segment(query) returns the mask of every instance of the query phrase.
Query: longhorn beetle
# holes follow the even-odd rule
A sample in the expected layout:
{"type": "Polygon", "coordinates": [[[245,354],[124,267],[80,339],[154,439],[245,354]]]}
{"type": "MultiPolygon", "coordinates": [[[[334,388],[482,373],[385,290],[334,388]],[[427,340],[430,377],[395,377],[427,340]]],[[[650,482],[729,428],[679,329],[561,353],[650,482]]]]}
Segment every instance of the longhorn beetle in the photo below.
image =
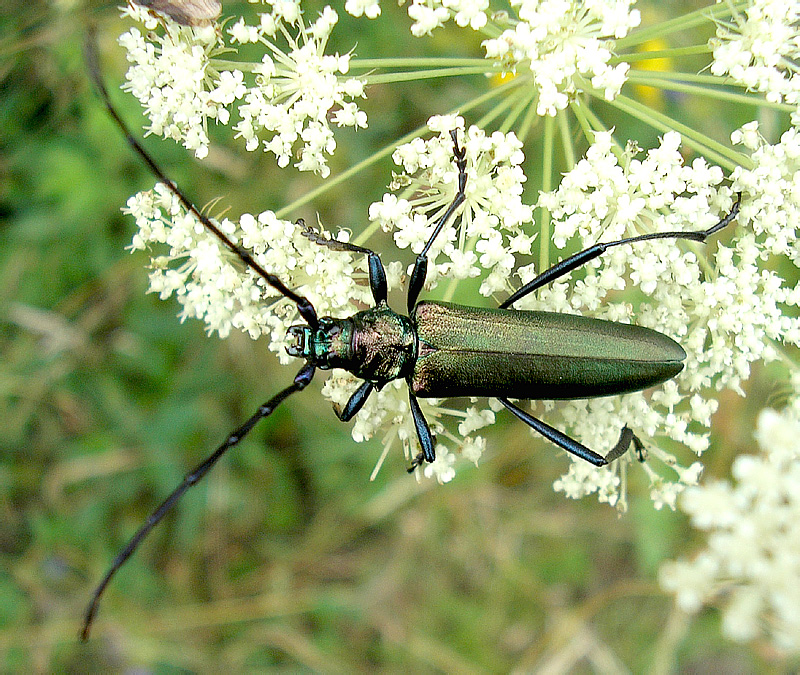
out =
{"type": "Polygon", "coordinates": [[[408,470],[435,461],[434,438],[417,401],[418,397],[441,398],[464,396],[494,397],[522,421],[562,449],[600,468],[622,456],[632,444],[641,458],[644,444],[625,425],[616,444],[604,457],[521,409],[508,399],[570,399],[596,397],[642,390],[670,379],[681,372],[686,355],[681,346],[667,336],[648,328],[574,315],[511,309],[515,302],[598,257],[611,247],[650,240],[681,239],[702,242],[732,222],[738,214],[741,194],[726,217],[705,231],[652,233],[596,244],[553,265],[515,292],[495,310],[429,301],[417,302],[426,276],[429,249],[466,198],[466,151],[459,143],[456,131],[451,132],[458,182],[457,192],[413,264],[407,295],[407,317],[388,307],[385,269],[378,254],[367,248],[326,238],[309,229],[304,232],[309,239],[333,252],[344,251],[367,255],[370,287],[375,306],[345,318],[319,317],[310,301],[284,285],[279,278],[263,269],[247,250],[234,243],[173,184],[128,129],[114,108],[101,77],[94,39],[90,36],[85,49],[89,70],[108,111],[136,153],[200,223],[257,275],[295,304],[305,324],[290,327],[288,354],[306,360],[291,384],[264,403],[207,458],[194,468],[143,524],[115,559],[95,590],[85,615],[81,638],[86,641],[102,595],[112,578],[141,542],[187,490],[204,477],[217,461],[290,396],[306,388],[317,369],[343,368],[364,381],[342,409],[335,412],[343,422],[353,418],[371,394],[397,378],[408,382],[410,407],[421,449],[408,470]]]}

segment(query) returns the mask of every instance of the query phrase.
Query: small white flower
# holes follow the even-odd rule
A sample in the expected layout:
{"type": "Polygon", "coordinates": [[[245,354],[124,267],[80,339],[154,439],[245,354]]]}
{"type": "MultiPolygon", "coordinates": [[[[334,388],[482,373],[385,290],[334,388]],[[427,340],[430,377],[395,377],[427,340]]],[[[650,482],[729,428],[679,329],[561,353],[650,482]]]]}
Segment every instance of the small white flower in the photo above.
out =
{"type": "Polygon", "coordinates": [[[423,0],[415,0],[409,7],[408,11],[409,17],[413,19],[415,23],[411,27],[412,34],[418,37],[430,34],[434,29],[443,25],[445,21],[450,18],[450,12],[444,7],[435,5],[430,6],[423,0]]]}
{"type": "Polygon", "coordinates": [[[379,0],[346,0],[345,5],[345,11],[355,17],[366,16],[371,19],[373,19],[379,16],[381,12],[379,0]]]}

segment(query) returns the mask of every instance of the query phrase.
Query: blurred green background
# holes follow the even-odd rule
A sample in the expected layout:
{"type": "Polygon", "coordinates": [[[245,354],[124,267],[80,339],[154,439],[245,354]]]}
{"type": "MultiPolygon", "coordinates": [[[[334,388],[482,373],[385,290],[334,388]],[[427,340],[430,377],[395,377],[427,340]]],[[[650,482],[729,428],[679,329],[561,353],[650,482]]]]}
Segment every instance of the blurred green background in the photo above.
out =
{"type": "MultiPolygon", "coordinates": [[[[320,381],[282,407],[181,501],[119,574],[105,596],[90,643],[77,642],[82,615],[94,585],[134,530],[183,477],[263,401],[290,382],[297,368],[281,368],[263,345],[237,334],[224,341],[205,335],[199,322],[178,323],[177,305],[146,294],[146,256],[125,252],[135,225],[119,213],[127,198],[153,181],[127,147],[89,86],[80,50],[88,20],[98,23],[106,78],[122,114],[134,127],[142,119],[136,102],[118,92],[126,64],[114,40],[125,28],[113,7],[13,2],[3,10],[0,115],[0,417],[0,670],[175,672],[225,670],[486,672],[659,670],[749,672],[786,666],[765,642],[739,647],[720,638],[718,613],[707,610],[690,624],[676,614],[654,581],[661,560],[693,551],[701,543],[679,513],[653,511],[642,476],[633,471],[630,510],[624,517],[593,499],[571,502],[550,487],[568,465],[566,457],[503,414],[489,436],[489,449],[479,469],[464,469],[446,486],[414,482],[398,454],[391,454],[374,483],[367,479],[380,453],[380,442],[356,444],[319,394],[320,381]]],[[[148,148],[201,206],[217,196],[236,213],[278,208],[321,184],[318,178],[275,169],[269,156],[242,153],[223,131],[203,166],[175,144],[149,139],[148,148]]],[[[371,128],[339,136],[333,175],[487,86],[479,79],[376,88],[365,102],[371,128]]],[[[343,19],[335,32],[341,52],[356,44],[359,55],[480,54],[479,41],[465,45],[443,30],[426,42],[409,37],[405,10],[384,2],[382,24],[343,19]],[[386,45],[385,25],[391,20],[401,27],[386,45]]],[[[723,396],[705,476],[725,476],[735,454],[752,449],[753,416],[774,393],[770,374],[757,370],[746,399],[723,396]]],[[[393,167],[385,161],[288,217],[320,218],[330,228],[364,222],[369,203],[383,195],[393,167]]],[[[743,113],[686,100],[665,103],[703,124],[718,124],[723,139],[743,113]]],[[[647,144],[655,134],[620,119],[621,133],[647,144]]],[[[533,167],[528,200],[537,193],[533,167]]],[[[675,13],[692,4],[667,3],[675,13]]]]}

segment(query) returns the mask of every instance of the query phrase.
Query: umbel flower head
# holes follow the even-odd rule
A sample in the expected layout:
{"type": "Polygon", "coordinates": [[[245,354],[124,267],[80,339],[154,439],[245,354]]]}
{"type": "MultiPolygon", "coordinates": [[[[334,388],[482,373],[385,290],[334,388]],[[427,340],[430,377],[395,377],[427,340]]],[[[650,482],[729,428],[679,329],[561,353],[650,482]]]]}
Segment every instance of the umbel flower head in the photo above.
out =
{"type": "Polygon", "coordinates": [[[676,602],[683,611],[694,613],[705,604],[720,603],[723,607],[723,632],[734,641],[747,641],[766,633],[780,650],[800,652],[800,533],[800,443],[800,406],[796,398],[781,414],[771,409],[760,412],[756,434],[758,453],[738,456],[732,467],[732,481],[718,481],[687,489],[680,501],[680,508],[690,516],[694,527],[709,533],[707,547],[691,560],[680,560],[662,565],[660,577],[662,587],[675,595],[676,602]]]}
{"type": "MultiPolygon", "coordinates": [[[[417,137],[394,150],[398,170],[388,193],[368,209],[372,226],[353,240],[360,245],[378,228],[391,233],[397,247],[419,253],[453,196],[457,179],[449,132],[459,128],[467,164],[466,201],[430,250],[425,288],[437,299],[454,299],[458,280],[476,278],[487,305],[495,305],[549,266],[549,241],[572,252],[593,244],[651,232],[705,229],[729,211],[738,192],[742,195],[736,237],[706,246],[664,240],[620,247],[519,302],[515,307],[584,314],[651,327],[678,340],[688,354],[682,374],[653,391],[585,401],[531,404],[546,411],[548,421],[600,452],[613,446],[624,424],[632,424],[647,446],[648,461],[641,465],[656,505],[674,507],[678,493],[699,480],[700,462],[680,461],[661,447],[663,438],[675,441],[699,455],[708,447],[707,431],[717,404],[707,391],[730,389],[740,392],[754,362],[777,359],[780,344],[798,344],[800,327],[784,310],[800,300],[795,283],[781,276],[800,262],[797,241],[800,142],[793,127],[776,142],[762,137],[757,123],[746,124],[724,145],[691,131],[679,136],[664,115],[637,105],[621,89],[628,79],[646,80],[623,51],[635,45],[639,14],[628,1],[514,0],[501,12],[487,0],[413,0],[408,7],[412,34],[425,35],[444,26],[483,33],[485,58],[474,60],[472,73],[516,75],[503,86],[512,97],[495,108],[509,111],[501,132],[488,132],[451,114],[431,117],[428,138],[417,137]],[[524,141],[539,118],[551,141],[557,128],[570,161],[559,183],[542,180],[545,188],[534,205],[525,203],[524,141]],[[660,140],[647,150],[619,141],[589,105],[597,98],[659,130],[660,140]],[[529,264],[538,226],[544,227],[538,264],[529,264]],[[636,302],[621,290],[639,289],[636,302]]],[[[233,20],[225,31],[165,24],[163,34],[142,35],[133,28],[120,39],[129,52],[128,88],[139,97],[152,120],[151,131],[180,140],[200,156],[207,152],[207,122],[230,123],[248,150],[263,149],[274,154],[278,163],[326,175],[336,126],[364,127],[367,115],[356,106],[374,72],[382,68],[372,59],[357,78],[358,58],[325,51],[338,15],[326,7],[309,22],[296,0],[265,3],[255,23],[233,20]],[[230,44],[263,46],[265,54],[255,64],[221,60],[230,44]]],[[[169,251],[154,258],[153,291],[178,297],[185,316],[200,317],[220,335],[239,328],[256,337],[268,333],[271,346],[284,361],[285,328],[298,320],[296,309],[244,269],[184,215],[163,188],[154,195],[137,197],[129,206],[143,227],[134,247],[168,244],[169,251]]],[[[345,316],[371,302],[363,258],[322,248],[303,237],[302,227],[266,212],[221,222],[224,231],[255,252],[264,267],[310,298],[321,315],[345,316]]],[[[760,34],[776,22],[775,3],[759,0],[742,13],[729,6],[714,8],[718,36],[702,48],[713,55],[703,81],[738,82],[790,113],[795,105],[797,26],[760,34]]],[[[477,462],[484,441],[472,434],[495,417],[490,405],[475,402],[467,412],[423,399],[422,407],[438,436],[437,462],[424,470],[444,481],[453,476],[457,454],[477,462]]],[[[379,436],[387,449],[398,442],[410,458],[417,454],[403,383],[392,383],[372,396],[352,424],[357,440],[379,436]]],[[[624,508],[627,457],[608,470],[577,462],[555,485],[571,498],[591,494],[624,508]]],[[[350,376],[335,374],[323,388],[326,396],[343,405],[356,385],[350,376]]],[[[381,14],[378,0],[349,0],[344,6],[352,15],[373,18],[381,14]]],[[[401,286],[400,265],[387,264],[391,286],[401,286]]],[[[154,18],[139,8],[128,13],[154,29],[154,18]]],[[[381,84],[402,79],[403,70],[397,70],[381,84]]]]}
{"type": "MultiPolygon", "coordinates": [[[[333,153],[336,145],[330,125],[357,127],[366,127],[366,115],[353,100],[364,96],[362,80],[347,76],[350,55],[325,54],[327,40],[338,20],[336,12],[328,7],[307,27],[297,0],[266,3],[270,11],[261,13],[259,23],[252,27],[240,19],[228,31],[233,44],[260,43],[266,48],[262,62],[248,66],[256,76],[252,87],[245,84],[243,71],[220,57],[228,50],[215,26],[192,28],[170,22],[162,35],[151,31],[146,36],[134,27],[118,38],[132,64],[126,75],[128,84],[124,87],[140,100],[150,121],[149,132],[179,141],[200,159],[207,154],[209,141],[207,130],[209,120],[227,125],[231,117],[229,106],[238,102],[239,121],[233,126],[237,135],[245,140],[245,148],[251,152],[259,148],[274,154],[280,167],[288,166],[295,151],[300,155],[295,167],[328,176],[327,156],[333,153]]],[[[132,5],[125,12],[152,30],[158,23],[145,8],[132,5]]]]}

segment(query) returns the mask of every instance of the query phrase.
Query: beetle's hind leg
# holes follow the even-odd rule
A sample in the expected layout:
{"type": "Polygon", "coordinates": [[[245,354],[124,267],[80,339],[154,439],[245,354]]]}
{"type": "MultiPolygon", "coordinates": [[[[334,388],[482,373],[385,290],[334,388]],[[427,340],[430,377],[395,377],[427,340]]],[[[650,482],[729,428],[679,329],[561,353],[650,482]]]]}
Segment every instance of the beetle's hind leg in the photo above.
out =
{"type": "Polygon", "coordinates": [[[631,443],[634,447],[634,451],[638,460],[643,463],[646,458],[646,450],[643,443],[632,431],[626,424],[622,430],[618,441],[612,450],[604,457],[609,464],[624,455],[630,449],[631,443]]]}
{"type": "Polygon", "coordinates": [[[570,453],[598,467],[605,466],[618,459],[626,453],[633,443],[638,460],[644,462],[646,454],[643,443],[626,424],[622,430],[618,441],[605,457],[593,451],[562,432],[534,417],[509,401],[505,398],[498,398],[501,403],[523,422],[553,443],[570,453]]]}

